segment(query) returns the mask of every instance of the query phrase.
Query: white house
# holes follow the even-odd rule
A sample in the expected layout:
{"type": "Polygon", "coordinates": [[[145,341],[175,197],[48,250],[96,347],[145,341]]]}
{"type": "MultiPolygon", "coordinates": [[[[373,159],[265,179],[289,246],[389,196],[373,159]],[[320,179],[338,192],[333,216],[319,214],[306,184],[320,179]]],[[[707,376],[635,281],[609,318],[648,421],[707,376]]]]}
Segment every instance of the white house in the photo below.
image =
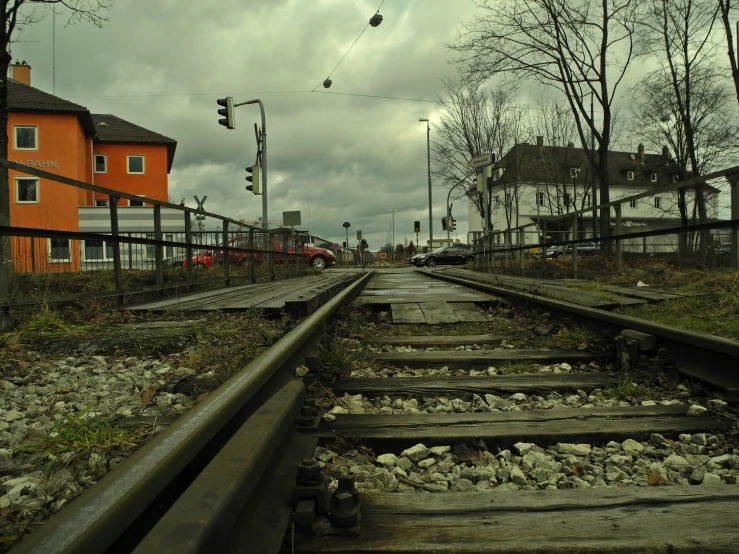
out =
{"type": "MultiPolygon", "coordinates": [[[[572,232],[572,218],[562,218],[568,213],[593,207],[593,188],[597,193],[598,183],[583,149],[574,147],[571,142],[567,147],[543,146],[543,137],[537,137],[537,145],[525,143],[515,145],[498,163],[498,168],[491,186],[491,219],[497,243],[503,245],[506,234],[497,232],[525,227],[524,244],[570,240],[572,232]]],[[[646,154],[642,144],[635,153],[613,151],[609,153],[610,201],[650,191],[655,194],[622,205],[622,224],[624,233],[663,229],[680,226],[680,213],[678,205],[678,191],[660,192],[660,188],[678,181],[678,168],[669,157],[665,148],[661,154],[646,154]]],[[[673,251],[678,241],[674,234],[647,238],[650,251],[660,250],[673,251]]],[[[712,187],[705,188],[708,220],[715,220],[718,213],[718,190],[712,187]]],[[[483,220],[473,202],[468,201],[469,232],[483,232],[483,220]]],[[[593,236],[593,219],[590,211],[578,218],[579,239],[593,236]]],[[[686,213],[692,218],[694,206],[694,189],[685,190],[686,213]]],[[[644,245],[643,238],[625,241],[624,250],[641,249],[644,245]]],[[[518,244],[517,232],[511,231],[508,238],[510,244],[518,244]]]]}

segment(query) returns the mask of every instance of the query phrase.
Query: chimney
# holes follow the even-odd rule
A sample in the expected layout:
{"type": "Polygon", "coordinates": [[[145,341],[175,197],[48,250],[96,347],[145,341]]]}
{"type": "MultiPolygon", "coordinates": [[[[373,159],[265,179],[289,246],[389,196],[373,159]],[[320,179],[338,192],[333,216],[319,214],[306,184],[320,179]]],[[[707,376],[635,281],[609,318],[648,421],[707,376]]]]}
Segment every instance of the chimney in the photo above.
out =
{"type": "Polygon", "coordinates": [[[570,148],[574,148],[574,143],[570,141],[569,143],[568,141],[567,147],[570,148]]]}
{"type": "Polygon", "coordinates": [[[640,143],[638,146],[638,157],[640,162],[643,163],[644,163],[644,145],[640,143]]]}
{"type": "Polygon", "coordinates": [[[29,86],[31,85],[31,66],[28,65],[25,60],[20,63],[16,63],[11,65],[11,78],[16,81],[29,86]]]}
{"type": "Polygon", "coordinates": [[[662,154],[663,158],[667,158],[669,157],[669,153],[668,148],[666,145],[663,145],[662,150],[662,154]]]}
{"type": "Polygon", "coordinates": [[[543,154],[543,136],[538,136],[536,137],[537,141],[537,145],[538,157],[542,158],[543,154]]]}

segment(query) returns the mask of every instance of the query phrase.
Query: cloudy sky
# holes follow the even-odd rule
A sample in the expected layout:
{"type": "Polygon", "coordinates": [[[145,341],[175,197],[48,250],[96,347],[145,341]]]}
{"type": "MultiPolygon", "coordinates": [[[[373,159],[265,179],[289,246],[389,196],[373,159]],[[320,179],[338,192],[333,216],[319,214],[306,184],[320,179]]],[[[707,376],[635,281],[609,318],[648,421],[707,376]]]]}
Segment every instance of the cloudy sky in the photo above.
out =
{"type": "MultiPolygon", "coordinates": [[[[56,17],[56,81],[52,77],[52,16],[15,37],[21,41],[13,45],[13,58],[27,61],[33,68],[31,85],[88,107],[94,113],[111,113],[179,141],[170,183],[170,197],[194,206],[193,195],[208,194],[207,210],[252,222],[262,215],[261,198],[245,191],[245,166],[253,163],[256,149],[252,125],[260,118],[256,105],[236,108],[237,129],[230,131],[217,124],[216,99],[231,94],[236,102],[259,98],[266,104],[269,164],[269,222],[280,225],[283,211],[301,210],[304,228],[309,220],[314,233],[330,240],[342,241],[344,220],[351,222],[350,239],[359,228],[374,250],[386,242],[391,210],[395,210],[395,242],[413,239],[413,220],[422,220],[422,240],[428,239],[428,192],[426,162],[426,127],[419,118],[438,119],[438,103],[345,96],[339,92],[429,100],[438,99],[442,78],[457,72],[445,44],[454,40],[458,26],[479,12],[471,0],[385,0],[380,11],[385,21],[377,28],[369,27],[332,76],[333,84],[328,95],[320,85],[345,53],[380,5],[381,0],[117,0],[102,30],[86,23],[67,27],[65,14],[56,17]]],[[[446,190],[433,187],[434,231],[440,237],[446,190]]],[[[454,206],[460,239],[466,238],[466,206],[454,206]]]]}

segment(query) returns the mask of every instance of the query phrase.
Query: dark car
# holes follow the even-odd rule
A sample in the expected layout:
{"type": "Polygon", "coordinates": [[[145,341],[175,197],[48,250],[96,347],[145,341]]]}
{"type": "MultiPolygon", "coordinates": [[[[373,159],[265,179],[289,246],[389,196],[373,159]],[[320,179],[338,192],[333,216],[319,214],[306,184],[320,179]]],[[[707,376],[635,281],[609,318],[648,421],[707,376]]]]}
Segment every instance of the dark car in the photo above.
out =
{"type": "MultiPolygon", "coordinates": [[[[546,253],[546,258],[558,258],[564,256],[571,256],[573,245],[559,245],[547,248],[546,253]]],[[[600,253],[599,246],[595,243],[590,242],[586,243],[576,244],[578,256],[594,256],[600,253]]],[[[541,251],[534,253],[534,258],[537,259],[541,258],[541,251]]]]}
{"type": "Polygon", "coordinates": [[[456,265],[472,263],[474,259],[472,251],[460,247],[453,246],[449,247],[441,247],[429,253],[413,257],[410,262],[418,267],[425,266],[433,267],[437,265],[456,265]]]}

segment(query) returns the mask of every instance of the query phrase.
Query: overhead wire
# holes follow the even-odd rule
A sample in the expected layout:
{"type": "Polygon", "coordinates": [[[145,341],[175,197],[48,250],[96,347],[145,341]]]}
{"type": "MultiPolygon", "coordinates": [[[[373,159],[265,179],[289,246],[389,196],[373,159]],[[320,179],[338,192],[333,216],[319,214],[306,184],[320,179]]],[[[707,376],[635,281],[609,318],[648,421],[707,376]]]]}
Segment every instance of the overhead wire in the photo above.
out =
{"type": "MultiPolygon", "coordinates": [[[[326,79],[314,87],[310,92],[315,92],[325,81],[329,79],[346,57],[370,25],[369,21],[362,30],[359,35],[351,45],[336,65],[331,71],[328,75],[326,79]]],[[[376,13],[379,13],[380,9],[384,3],[384,0],[382,0],[380,5],[378,8],[376,13]]]]}

